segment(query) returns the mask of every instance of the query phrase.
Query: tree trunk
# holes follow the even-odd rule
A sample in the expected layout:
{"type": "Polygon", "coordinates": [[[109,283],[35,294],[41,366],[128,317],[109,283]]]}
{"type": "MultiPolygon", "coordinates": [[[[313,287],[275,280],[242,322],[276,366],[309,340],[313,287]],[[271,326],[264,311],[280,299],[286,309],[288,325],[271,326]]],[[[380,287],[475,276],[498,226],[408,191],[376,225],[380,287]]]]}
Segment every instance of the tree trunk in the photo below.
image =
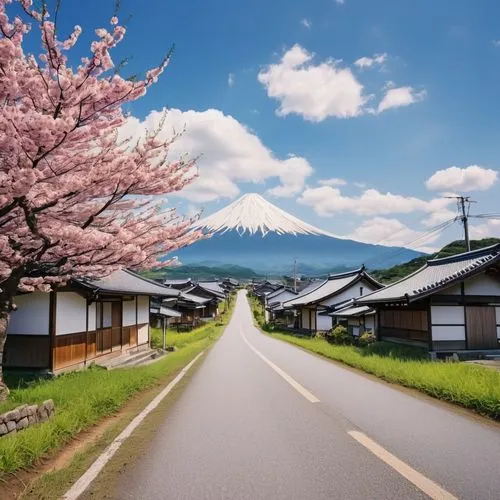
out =
{"type": "Polygon", "coordinates": [[[0,307],[0,401],[7,399],[9,394],[9,390],[3,380],[3,368],[4,348],[7,336],[7,329],[9,320],[10,312],[10,308],[8,302],[2,300],[0,307]]]}
{"type": "Polygon", "coordinates": [[[15,308],[14,303],[14,298],[16,294],[20,280],[24,272],[24,268],[19,268],[14,270],[6,281],[0,283],[0,401],[8,398],[10,392],[3,379],[4,346],[7,339],[7,330],[11,311],[15,308]]]}

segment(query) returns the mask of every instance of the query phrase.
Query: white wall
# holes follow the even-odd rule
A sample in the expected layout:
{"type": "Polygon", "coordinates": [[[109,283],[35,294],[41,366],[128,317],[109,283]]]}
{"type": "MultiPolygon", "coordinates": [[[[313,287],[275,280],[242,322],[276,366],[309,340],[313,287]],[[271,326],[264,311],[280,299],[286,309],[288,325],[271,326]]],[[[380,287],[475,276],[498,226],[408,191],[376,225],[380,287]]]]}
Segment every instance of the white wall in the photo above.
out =
{"type": "Polygon", "coordinates": [[[321,302],[321,305],[327,305],[327,306],[341,303],[351,299],[356,298],[360,296],[359,292],[361,287],[363,287],[363,295],[370,293],[376,289],[369,283],[363,280],[343,291],[343,292],[321,302]]]}
{"type": "Polygon", "coordinates": [[[373,315],[369,315],[365,316],[365,329],[367,330],[371,330],[373,334],[374,332],[375,334],[375,314],[371,314],[373,315]]]}
{"type": "Polygon", "coordinates": [[[103,304],[102,302],[103,310],[103,322],[102,326],[103,328],[107,328],[112,326],[112,306],[111,302],[104,302],[103,304]]]}
{"type": "Polygon", "coordinates": [[[91,331],[95,331],[96,329],[96,304],[97,303],[93,302],[89,305],[88,310],[88,330],[91,331]]]}
{"type": "Polygon", "coordinates": [[[21,335],[49,335],[49,293],[39,292],[32,292],[34,293],[16,296],[15,303],[17,306],[17,310],[11,313],[7,333],[21,335]]]}
{"type": "Polygon", "coordinates": [[[144,344],[148,342],[148,337],[149,325],[144,325],[138,328],[138,345],[144,344]]]}
{"type": "Polygon", "coordinates": [[[62,335],[72,333],[85,332],[87,326],[86,322],[87,314],[87,310],[86,299],[74,292],[57,292],[56,311],[56,335],[62,335]]]}
{"type": "Polygon", "coordinates": [[[332,330],[332,319],[330,316],[320,315],[319,313],[315,313],[317,314],[317,330],[322,331],[332,330]]]}
{"type": "Polygon", "coordinates": [[[137,297],[138,301],[138,324],[147,323],[149,324],[149,297],[147,296],[139,296],[137,297]]]}
{"type": "Polygon", "coordinates": [[[465,326],[455,325],[453,326],[432,326],[432,341],[461,341],[465,340],[465,326]]]}
{"type": "Polygon", "coordinates": [[[434,304],[431,308],[431,322],[433,325],[440,324],[465,325],[464,306],[434,306],[434,304]]]}
{"type": "Polygon", "coordinates": [[[500,278],[485,274],[482,274],[469,280],[465,280],[465,294],[470,295],[493,295],[500,296],[500,278]]]}
{"type": "Polygon", "coordinates": [[[301,308],[301,312],[302,324],[302,328],[307,329],[311,328],[310,327],[310,323],[309,318],[310,320],[310,314],[308,309],[301,308]]]}
{"type": "Polygon", "coordinates": [[[128,326],[136,324],[136,297],[131,301],[123,301],[123,323],[122,321],[123,326],[128,326]]]}

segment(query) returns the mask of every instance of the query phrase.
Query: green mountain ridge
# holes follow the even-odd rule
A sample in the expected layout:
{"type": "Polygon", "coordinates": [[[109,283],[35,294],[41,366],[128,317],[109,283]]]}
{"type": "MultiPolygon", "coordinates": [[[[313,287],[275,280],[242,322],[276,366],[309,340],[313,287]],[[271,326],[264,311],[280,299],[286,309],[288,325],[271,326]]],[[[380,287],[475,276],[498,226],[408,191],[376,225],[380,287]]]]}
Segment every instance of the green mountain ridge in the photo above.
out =
{"type": "Polygon", "coordinates": [[[159,280],[170,279],[178,279],[191,278],[199,280],[208,280],[220,278],[231,277],[237,279],[250,279],[259,277],[260,275],[250,268],[236,265],[222,265],[218,266],[200,265],[195,264],[191,265],[187,264],[182,266],[163,269],[159,269],[141,272],[141,274],[146,277],[159,280]]]}

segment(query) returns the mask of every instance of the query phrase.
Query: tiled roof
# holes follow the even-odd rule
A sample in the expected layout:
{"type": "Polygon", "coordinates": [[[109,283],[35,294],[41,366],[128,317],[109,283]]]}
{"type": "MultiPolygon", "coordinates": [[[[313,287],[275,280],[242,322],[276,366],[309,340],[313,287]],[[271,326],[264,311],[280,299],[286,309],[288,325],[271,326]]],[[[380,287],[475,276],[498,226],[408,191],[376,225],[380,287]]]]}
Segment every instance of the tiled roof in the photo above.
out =
{"type": "Polygon", "coordinates": [[[276,308],[280,306],[285,302],[297,296],[297,292],[296,294],[295,292],[288,290],[285,289],[280,292],[280,294],[276,295],[270,299],[268,299],[268,308],[275,310],[276,308]]]}
{"type": "Polygon", "coordinates": [[[198,286],[204,290],[222,297],[225,297],[226,294],[223,288],[221,288],[220,284],[217,282],[198,282],[198,286]]]}
{"type": "Polygon", "coordinates": [[[285,308],[293,307],[312,304],[320,302],[340,292],[352,284],[353,284],[362,278],[366,279],[377,285],[381,286],[364,271],[364,267],[350,272],[332,275],[326,280],[318,285],[312,290],[305,289],[299,296],[283,304],[285,308]]]}
{"type": "Polygon", "coordinates": [[[285,286],[281,286],[283,287],[276,289],[278,290],[273,291],[266,295],[266,299],[269,300],[271,299],[279,296],[285,292],[289,291],[288,290],[285,286]]]}
{"type": "Polygon", "coordinates": [[[490,247],[445,258],[429,260],[423,267],[405,278],[380,290],[356,299],[357,304],[367,304],[379,302],[397,302],[406,301],[410,302],[432,294],[478,273],[500,260],[500,243],[490,247]]]}
{"type": "Polygon", "coordinates": [[[211,301],[213,299],[198,296],[193,294],[181,292],[180,298],[181,300],[183,299],[189,302],[192,302],[198,304],[205,304],[211,301]]]}
{"type": "Polygon", "coordinates": [[[155,296],[172,297],[178,297],[179,291],[168,288],[152,280],[143,277],[129,270],[119,270],[106,277],[96,280],[75,280],[80,284],[88,288],[107,293],[114,293],[131,294],[155,296]]]}
{"type": "Polygon", "coordinates": [[[170,317],[181,317],[182,315],[180,312],[168,307],[162,306],[151,306],[150,311],[151,313],[155,314],[159,314],[163,316],[170,317]]]}
{"type": "Polygon", "coordinates": [[[329,316],[348,317],[354,317],[358,316],[374,314],[376,311],[368,306],[351,306],[341,309],[328,313],[329,316]]]}
{"type": "Polygon", "coordinates": [[[163,284],[167,286],[180,285],[187,285],[191,283],[191,278],[186,278],[188,279],[180,279],[164,280],[163,284]]]}

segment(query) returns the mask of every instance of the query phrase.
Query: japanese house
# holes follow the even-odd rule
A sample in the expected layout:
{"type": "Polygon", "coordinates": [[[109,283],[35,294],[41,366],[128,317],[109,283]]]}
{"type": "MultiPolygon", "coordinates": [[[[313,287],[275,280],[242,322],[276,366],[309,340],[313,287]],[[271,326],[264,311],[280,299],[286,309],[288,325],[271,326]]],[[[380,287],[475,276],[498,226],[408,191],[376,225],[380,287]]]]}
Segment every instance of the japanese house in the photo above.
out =
{"type": "Polygon", "coordinates": [[[297,297],[283,303],[284,309],[294,309],[298,317],[298,328],[312,332],[321,331],[326,331],[332,328],[333,324],[332,318],[322,313],[328,310],[330,307],[348,303],[352,299],[366,294],[382,288],[382,285],[369,275],[363,266],[359,269],[348,272],[331,275],[326,280],[321,283],[317,284],[313,290],[306,289],[297,297]]]}
{"type": "Polygon", "coordinates": [[[321,314],[324,314],[333,318],[333,326],[338,325],[342,325],[346,327],[349,333],[355,337],[359,336],[366,332],[375,333],[376,327],[376,310],[366,305],[355,305],[352,300],[346,305],[342,305],[339,307],[330,309],[321,314]]]}
{"type": "Polygon", "coordinates": [[[424,345],[431,351],[481,350],[498,349],[500,336],[500,243],[486,248],[449,257],[430,260],[421,268],[407,277],[378,291],[357,299],[356,304],[375,307],[378,317],[378,337],[382,339],[391,339],[424,345]]]}
{"type": "Polygon", "coordinates": [[[175,297],[181,292],[170,289],[127,270],[121,270],[99,280],[73,280],[65,287],[49,293],[39,292],[17,295],[16,300],[17,310],[12,313],[8,328],[4,359],[6,367],[27,369],[46,370],[52,372],[82,367],[101,357],[117,355],[132,349],[148,348],[150,340],[150,301],[152,296],[175,297]]]}

